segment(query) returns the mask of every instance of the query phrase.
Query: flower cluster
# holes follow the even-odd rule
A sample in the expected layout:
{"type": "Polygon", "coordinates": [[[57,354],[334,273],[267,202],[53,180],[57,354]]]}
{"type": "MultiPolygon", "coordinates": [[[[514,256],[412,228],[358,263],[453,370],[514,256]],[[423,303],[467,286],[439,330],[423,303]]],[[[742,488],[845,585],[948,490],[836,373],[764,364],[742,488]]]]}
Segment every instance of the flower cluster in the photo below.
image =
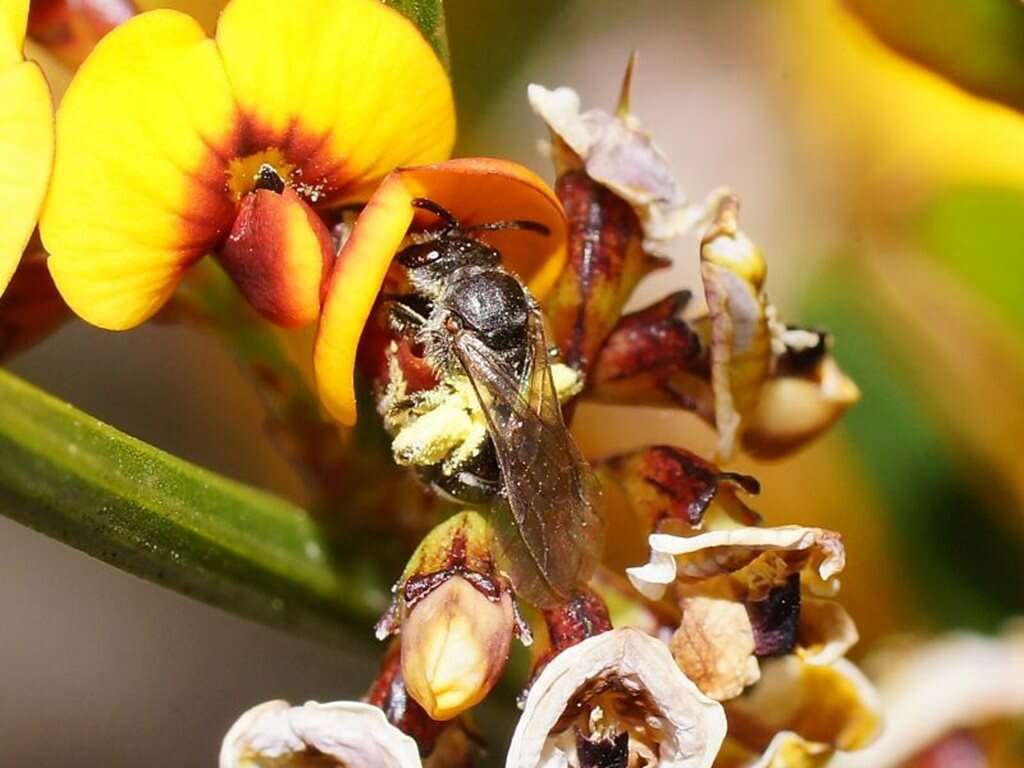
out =
{"type": "Polygon", "coordinates": [[[75,314],[100,327],[122,331],[142,323],[166,306],[192,264],[211,255],[260,317],[286,329],[319,322],[311,359],[323,408],[342,426],[378,416],[390,437],[393,460],[416,474],[446,512],[408,560],[376,636],[392,640],[365,702],[265,703],[242,715],[223,741],[221,768],[261,765],[471,766],[480,741],[469,714],[503,678],[515,640],[531,648],[532,663],[506,765],[510,768],[808,766],[866,746],[879,728],[872,686],[843,656],[858,637],[852,620],[835,599],[846,556],[839,533],[818,528],[766,526],[746,502],[760,483],[670,444],[587,462],[567,430],[577,403],[598,402],[687,409],[708,422],[719,434],[716,461],[789,454],[828,428],[858,399],[858,390],[833,360],[827,333],[784,323],[767,296],[765,256],[739,227],[737,198],[722,188],[698,204],[688,200],[665,158],[629,108],[630,61],[617,113],[582,109],[575,91],[531,86],[528,101],[550,130],[549,153],[558,178],[553,189],[525,167],[489,157],[446,160],[454,142],[454,102],[443,64],[410,21],[376,0],[230,0],[211,40],[191,17],[172,11],[145,12],[116,27],[85,59],[56,112],[55,165],[43,207],[53,148],[49,97],[40,71],[20,58],[27,3],[13,4],[9,39],[0,40],[0,83],[19,110],[3,160],[22,181],[9,203],[0,260],[0,286],[14,270],[37,221],[56,288],[75,314]],[[668,264],[665,247],[696,228],[704,229],[698,250],[705,310],[683,289],[632,313],[624,310],[640,280],[668,264]],[[365,382],[379,413],[357,413],[357,382],[365,382]],[[648,562],[621,562],[646,548],[648,562]]]}

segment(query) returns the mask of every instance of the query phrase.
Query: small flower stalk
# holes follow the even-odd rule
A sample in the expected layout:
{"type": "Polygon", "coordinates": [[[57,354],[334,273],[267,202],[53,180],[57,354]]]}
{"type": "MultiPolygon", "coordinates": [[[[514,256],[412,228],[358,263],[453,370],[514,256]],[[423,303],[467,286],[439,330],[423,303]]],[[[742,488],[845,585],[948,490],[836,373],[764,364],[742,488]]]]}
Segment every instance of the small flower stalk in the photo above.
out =
{"type": "Polygon", "coordinates": [[[506,580],[497,572],[491,552],[491,529],[483,517],[476,512],[464,512],[453,517],[428,534],[415,553],[395,589],[395,601],[376,629],[380,640],[394,632],[400,633],[402,677],[410,696],[435,720],[450,720],[482,700],[495,685],[507,663],[511,640],[516,633],[528,641],[528,632],[518,616],[506,580]]]}

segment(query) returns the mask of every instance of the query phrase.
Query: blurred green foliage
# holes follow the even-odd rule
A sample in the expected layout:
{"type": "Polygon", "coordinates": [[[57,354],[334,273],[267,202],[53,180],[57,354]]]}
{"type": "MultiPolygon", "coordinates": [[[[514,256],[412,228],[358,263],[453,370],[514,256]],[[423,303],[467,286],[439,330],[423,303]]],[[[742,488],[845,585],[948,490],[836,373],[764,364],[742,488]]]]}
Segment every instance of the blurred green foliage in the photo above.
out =
{"type": "Polygon", "coordinates": [[[889,535],[887,556],[901,564],[916,597],[917,619],[937,628],[967,627],[992,631],[1008,617],[1024,611],[1024,577],[1019,564],[1024,561],[1024,543],[1003,527],[996,504],[1011,503],[1009,494],[994,486],[993,476],[976,457],[947,439],[927,401],[928,388],[943,383],[924,381],[915,373],[913,341],[900,334],[879,310],[867,283],[857,277],[854,259],[843,259],[816,286],[813,300],[801,316],[830,328],[837,340],[836,357],[862,388],[864,403],[846,416],[841,427],[875,487],[873,496],[883,500],[883,510],[864,510],[864,514],[879,515],[889,535]]]}
{"type": "Polygon", "coordinates": [[[965,186],[944,190],[915,212],[906,222],[904,234],[917,243],[929,255],[954,273],[958,281],[972,289],[980,299],[991,306],[1018,331],[1024,330],[1024,189],[965,186]]]}

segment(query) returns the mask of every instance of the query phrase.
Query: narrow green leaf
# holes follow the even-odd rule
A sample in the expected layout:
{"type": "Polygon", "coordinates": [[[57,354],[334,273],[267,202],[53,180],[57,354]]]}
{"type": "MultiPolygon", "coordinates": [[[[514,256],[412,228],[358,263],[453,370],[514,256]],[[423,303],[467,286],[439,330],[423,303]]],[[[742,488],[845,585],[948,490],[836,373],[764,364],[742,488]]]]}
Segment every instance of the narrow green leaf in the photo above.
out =
{"type": "Polygon", "coordinates": [[[0,371],[0,513],[135,575],[256,620],[331,642],[351,638],[353,626],[367,627],[387,604],[387,593],[370,563],[339,549],[304,511],[275,497],[228,480],[144,444],[51,397],[6,372],[0,371]]]}
{"type": "Polygon", "coordinates": [[[906,223],[906,234],[930,256],[954,273],[958,281],[975,292],[977,296],[995,309],[1018,332],[1024,328],[1024,303],[1020,299],[1024,276],[1024,240],[1020,235],[1020,226],[1024,219],[1024,189],[978,186],[959,186],[942,190],[917,210],[906,223]]]}
{"type": "Polygon", "coordinates": [[[443,0],[385,0],[386,4],[399,11],[417,25],[427,40],[435,50],[446,68],[449,66],[449,52],[446,32],[443,0]]]}

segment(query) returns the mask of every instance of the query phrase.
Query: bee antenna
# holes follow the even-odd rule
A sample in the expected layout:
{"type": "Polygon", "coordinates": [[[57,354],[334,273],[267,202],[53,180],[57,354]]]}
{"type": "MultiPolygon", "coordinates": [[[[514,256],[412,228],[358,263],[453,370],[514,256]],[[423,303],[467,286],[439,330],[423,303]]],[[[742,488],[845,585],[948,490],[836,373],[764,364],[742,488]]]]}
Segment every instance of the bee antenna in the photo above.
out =
{"type": "Polygon", "coordinates": [[[547,235],[551,233],[550,228],[539,222],[531,220],[505,220],[474,225],[464,229],[466,233],[482,231],[521,230],[547,235]]]}
{"type": "Polygon", "coordinates": [[[419,209],[429,211],[445,222],[448,230],[456,230],[460,228],[460,223],[454,214],[439,204],[431,200],[424,198],[416,198],[411,201],[412,206],[419,209]]]}

